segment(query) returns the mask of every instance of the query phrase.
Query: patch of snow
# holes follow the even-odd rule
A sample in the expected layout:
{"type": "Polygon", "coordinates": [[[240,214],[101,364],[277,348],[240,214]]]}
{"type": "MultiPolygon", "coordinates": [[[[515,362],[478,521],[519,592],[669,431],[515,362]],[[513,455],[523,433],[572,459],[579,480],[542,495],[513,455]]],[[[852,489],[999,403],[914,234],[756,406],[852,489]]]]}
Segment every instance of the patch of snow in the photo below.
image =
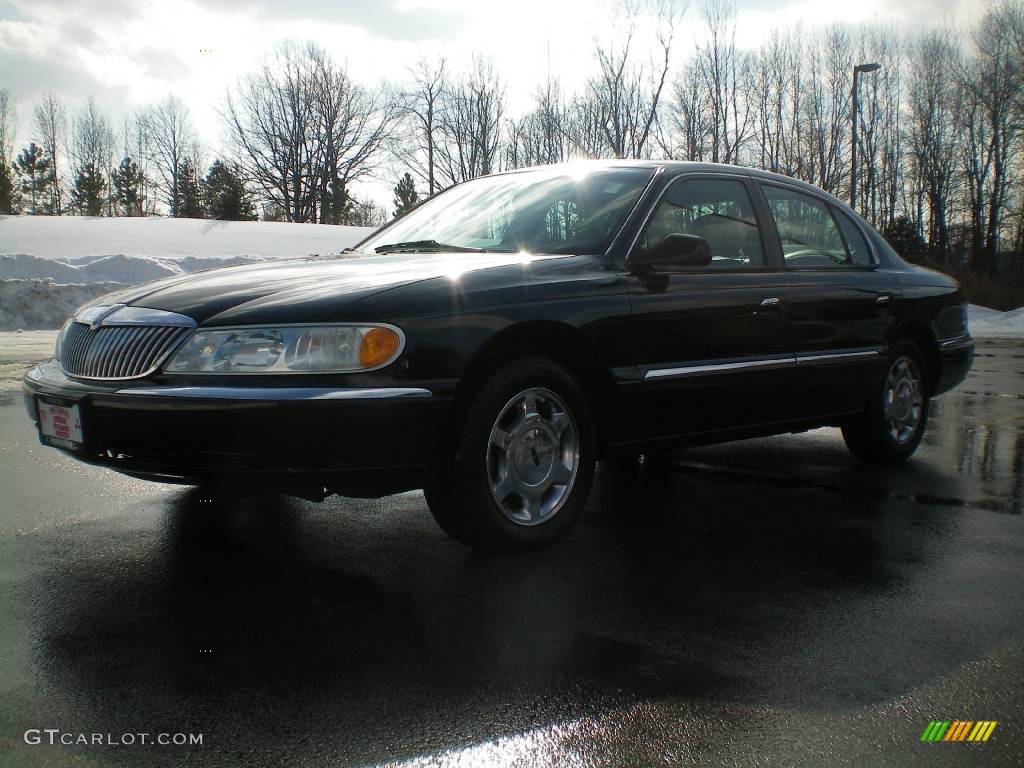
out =
{"type": "Polygon", "coordinates": [[[0,253],[21,253],[67,262],[73,260],[118,254],[176,260],[192,257],[237,257],[288,258],[319,254],[337,253],[363,239],[372,232],[372,228],[274,222],[239,222],[153,217],[134,218],[26,216],[2,216],[0,220],[0,253]]]}
{"type": "Polygon", "coordinates": [[[976,338],[1009,338],[1024,339],[1024,307],[1005,312],[975,305],[969,305],[968,312],[968,326],[970,334],[976,338]]]}
{"type": "Polygon", "coordinates": [[[78,306],[125,286],[120,283],[57,284],[51,280],[23,279],[8,280],[0,278],[0,329],[58,329],[78,306]]]}
{"type": "Polygon", "coordinates": [[[230,222],[186,219],[19,216],[0,216],[0,329],[28,328],[32,329],[57,328],[81,304],[128,285],[151,281],[216,267],[247,264],[274,259],[334,254],[359,242],[374,230],[369,228],[266,222],[230,222]]]}
{"type": "Polygon", "coordinates": [[[82,282],[78,277],[80,273],[78,268],[64,263],[41,258],[33,255],[22,253],[0,255],[0,277],[15,279],[48,279],[58,282],[82,282]]]}

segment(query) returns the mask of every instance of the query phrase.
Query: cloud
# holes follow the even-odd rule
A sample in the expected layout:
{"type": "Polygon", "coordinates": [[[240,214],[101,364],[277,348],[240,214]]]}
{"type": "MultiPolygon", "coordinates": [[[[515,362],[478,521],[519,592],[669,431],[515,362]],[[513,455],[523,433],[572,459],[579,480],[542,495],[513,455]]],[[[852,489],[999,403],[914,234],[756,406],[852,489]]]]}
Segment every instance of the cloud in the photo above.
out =
{"type": "MultiPolygon", "coordinates": [[[[77,103],[89,95],[95,95],[100,102],[121,102],[122,94],[119,89],[109,87],[101,80],[95,77],[74,58],[36,55],[23,50],[4,48],[0,50],[0,72],[18,74],[1,85],[9,89],[15,104],[22,101],[22,105],[36,101],[47,91],[52,91],[66,101],[77,103]]],[[[20,122],[24,125],[29,116],[23,113],[20,122]]]]}
{"type": "Polygon", "coordinates": [[[463,24],[462,18],[454,13],[407,6],[395,0],[304,0],[300,3],[288,3],[277,0],[221,0],[216,5],[218,12],[229,15],[234,14],[270,22],[284,20],[294,22],[308,20],[339,23],[359,29],[379,39],[420,42],[458,36],[463,24]]]}

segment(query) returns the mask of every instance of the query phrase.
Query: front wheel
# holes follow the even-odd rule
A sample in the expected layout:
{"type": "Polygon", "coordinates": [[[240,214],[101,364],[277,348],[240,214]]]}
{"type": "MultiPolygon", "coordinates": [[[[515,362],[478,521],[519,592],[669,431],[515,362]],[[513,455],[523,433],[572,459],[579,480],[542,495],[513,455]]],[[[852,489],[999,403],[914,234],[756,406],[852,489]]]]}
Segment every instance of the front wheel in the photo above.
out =
{"type": "Polygon", "coordinates": [[[899,463],[909,458],[919,445],[926,427],[929,411],[929,384],[925,367],[919,350],[912,342],[901,340],[892,344],[886,376],[871,395],[864,411],[846,422],[841,428],[847,447],[860,460],[871,463],[899,463]]]}
{"type": "Polygon", "coordinates": [[[596,451],[592,418],[583,393],[566,369],[542,357],[524,357],[509,364],[492,375],[477,394],[462,421],[461,432],[439,459],[437,470],[425,489],[426,500],[436,520],[450,536],[474,547],[493,550],[525,549],[545,545],[562,536],[580,516],[592,483],[596,451]]]}

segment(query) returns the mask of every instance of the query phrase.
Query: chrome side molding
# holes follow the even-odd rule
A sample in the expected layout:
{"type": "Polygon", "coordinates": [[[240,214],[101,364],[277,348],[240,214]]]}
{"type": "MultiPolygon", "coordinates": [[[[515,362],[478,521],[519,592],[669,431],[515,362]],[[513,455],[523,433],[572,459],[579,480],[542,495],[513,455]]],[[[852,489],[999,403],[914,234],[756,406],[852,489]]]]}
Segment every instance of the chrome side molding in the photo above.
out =
{"type": "Polygon", "coordinates": [[[700,376],[756,369],[777,369],[795,367],[797,359],[792,355],[776,358],[761,358],[742,361],[732,361],[715,363],[711,362],[679,367],[653,369],[644,372],[644,381],[656,379],[677,378],[693,376],[700,376]]]}
{"type": "Polygon", "coordinates": [[[877,348],[866,349],[837,351],[827,351],[811,353],[801,353],[796,356],[798,365],[810,365],[849,362],[881,357],[882,351],[877,348]]]}
{"type": "Polygon", "coordinates": [[[432,398],[433,394],[430,390],[419,388],[385,387],[379,388],[270,387],[182,386],[157,386],[132,388],[117,390],[114,394],[126,396],[227,400],[285,401],[336,400],[405,399],[432,398]]]}
{"type": "Polygon", "coordinates": [[[848,350],[831,350],[809,353],[791,354],[783,356],[763,357],[739,360],[706,361],[683,366],[645,370],[643,377],[644,381],[711,375],[746,371],[782,369],[800,366],[833,364],[868,360],[882,357],[882,350],[877,348],[865,348],[848,350]]]}

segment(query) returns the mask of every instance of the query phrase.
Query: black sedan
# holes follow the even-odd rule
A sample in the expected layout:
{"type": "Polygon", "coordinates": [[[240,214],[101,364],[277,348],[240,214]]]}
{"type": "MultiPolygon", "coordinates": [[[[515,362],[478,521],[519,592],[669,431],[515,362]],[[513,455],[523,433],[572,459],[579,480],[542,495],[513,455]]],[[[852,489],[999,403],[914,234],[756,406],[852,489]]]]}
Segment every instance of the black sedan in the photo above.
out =
{"type": "Polygon", "coordinates": [[[54,359],[31,370],[24,381],[26,404],[44,442],[80,459],[138,477],[192,483],[271,482],[286,492],[320,500],[328,494],[381,495],[422,487],[435,518],[448,534],[475,547],[512,548],[546,544],[564,533],[582,513],[598,459],[836,425],[862,461],[897,462],[912,455],[926,427],[930,399],[963,381],[974,357],[963,295],[952,278],[905,263],[875,230],[841,202],[810,185],[773,174],[729,166],[654,161],[581,163],[481,177],[437,195],[344,254],[213,270],[130,288],[80,308],[60,333],[54,359]]]}

